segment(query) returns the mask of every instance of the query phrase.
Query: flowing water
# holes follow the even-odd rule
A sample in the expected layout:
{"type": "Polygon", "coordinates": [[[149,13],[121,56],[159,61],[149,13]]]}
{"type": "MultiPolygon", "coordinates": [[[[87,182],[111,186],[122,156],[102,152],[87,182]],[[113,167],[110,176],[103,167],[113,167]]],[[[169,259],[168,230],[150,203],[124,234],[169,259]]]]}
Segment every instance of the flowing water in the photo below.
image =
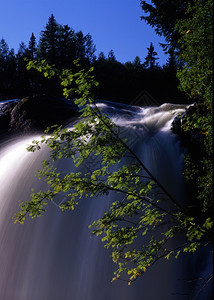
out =
{"type": "MultiPolygon", "coordinates": [[[[45,185],[35,177],[35,172],[40,166],[40,162],[48,156],[47,148],[33,153],[27,153],[26,146],[34,139],[39,137],[31,136],[21,138],[15,138],[2,144],[0,151],[0,300],[7,300],[131,300],[186,300],[191,299],[191,291],[186,283],[187,274],[183,272],[185,268],[182,257],[176,261],[161,262],[146,272],[144,276],[129,287],[126,282],[121,281],[111,282],[115,267],[112,262],[109,251],[103,248],[102,242],[97,237],[91,237],[88,227],[94,220],[99,218],[108,207],[113,195],[86,201],[82,200],[75,211],[62,213],[56,204],[50,204],[46,213],[40,218],[26,221],[24,225],[14,224],[12,218],[18,209],[19,200],[28,200],[32,187],[36,190],[45,189],[45,185]]],[[[128,143],[149,169],[180,203],[184,203],[185,196],[184,185],[181,174],[183,165],[182,150],[178,139],[170,129],[172,121],[176,114],[184,112],[186,105],[179,105],[165,104],[159,107],[149,107],[141,108],[103,102],[97,105],[105,112],[109,114],[115,123],[121,127],[121,136],[128,138],[128,143]]],[[[71,161],[65,160],[60,163],[60,168],[64,172],[74,169],[71,161]]],[[[185,265],[192,266],[190,260],[185,260],[185,265]]],[[[196,269],[194,274],[190,274],[195,278],[197,271],[196,269]]],[[[206,259],[204,259],[204,269],[206,265],[206,259]]]]}

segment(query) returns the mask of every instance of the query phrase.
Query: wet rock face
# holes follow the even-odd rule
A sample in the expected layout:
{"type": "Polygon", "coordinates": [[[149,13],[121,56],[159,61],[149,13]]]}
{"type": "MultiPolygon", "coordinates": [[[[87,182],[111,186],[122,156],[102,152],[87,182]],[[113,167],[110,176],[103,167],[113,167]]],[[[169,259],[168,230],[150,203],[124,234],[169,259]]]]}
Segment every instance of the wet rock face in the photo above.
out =
{"type": "Polygon", "coordinates": [[[8,105],[0,119],[1,128],[4,128],[4,130],[12,132],[28,132],[34,130],[44,131],[47,127],[55,124],[60,125],[64,123],[66,119],[72,118],[77,115],[77,113],[73,105],[67,100],[51,96],[45,95],[37,95],[25,98],[12,105],[8,105]]]}
{"type": "Polygon", "coordinates": [[[14,101],[4,105],[4,106],[1,107],[0,120],[0,137],[5,134],[7,134],[10,130],[10,128],[11,112],[14,107],[18,103],[14,101]]]}
{"type": "MultiPolygon", "coordinates": [[[[186,119],[188,117],[192,117],[196,110],[197,109],[195,105],[190,105],[192,106],[189,106],[185,113],[175,118],[172,124],[172,131],[179,136],[181,141],[183,145],[190,149],[192,149],[194,150],[196,146],[198,146],[201,142],[201,133],[199,133],[197,129],[185,130],[183,130],[182,126],[185,127],[186,119]]],[[[200,150],[198,149],[197,149],[198,151],[200,150]]]]}
{"type": "Polygon", "coordinates": [[[178,116],[180,117],[177,117],[173,120],[172,125],[172,129],[173,133],[174,133],[180,136],[182,133],[181,124],[182,126],[182,116],[178,116]]]}
{"type": "Polygon", "coordinates": [[[183,131],[182,126],[184,122],[184,117],[187,116],[192,115],[192,114],[195,110],[194,106],[189,106],[186,110],[185,112],[180,115],[176,116],[172,123],[172,128],[171,128],[173,132],[174,133],[178,135],[182,138],[185,136],[185,132],[183,131]]]}

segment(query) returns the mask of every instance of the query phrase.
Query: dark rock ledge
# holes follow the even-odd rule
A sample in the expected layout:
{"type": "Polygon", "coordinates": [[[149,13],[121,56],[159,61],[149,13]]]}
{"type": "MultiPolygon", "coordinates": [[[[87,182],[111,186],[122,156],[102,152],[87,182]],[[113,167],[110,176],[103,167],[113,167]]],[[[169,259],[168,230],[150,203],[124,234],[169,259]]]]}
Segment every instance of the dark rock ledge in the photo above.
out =
{"type": "Polygon", "coordinates": [[[63,125],[68,119],[72,119],[78,115],[77,110],[74,104],[70,101],[65,100],[65,99],[47,95],[35,95],[33,96],[24,98],[16,102],[11,102],[4,108],[3,113],[0,117],[0,134],[3,135],[10,133],[28,133],[33,131],[42,132],[49,126],[56,125],[63,125]]]}

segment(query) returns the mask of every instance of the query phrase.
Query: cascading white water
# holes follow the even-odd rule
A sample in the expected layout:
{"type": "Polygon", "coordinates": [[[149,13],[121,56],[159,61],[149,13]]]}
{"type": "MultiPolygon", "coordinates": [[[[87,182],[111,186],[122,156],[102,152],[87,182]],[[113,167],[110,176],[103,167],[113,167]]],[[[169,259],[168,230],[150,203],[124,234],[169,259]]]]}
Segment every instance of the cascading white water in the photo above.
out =
{"type": "MultiPolygon", "coordinates": [[[[104,248],[102,242],[96,237],[91,237],[88,227],[94,220],[99,218],[108,207],[111,200],[111,196],[86,201],[82,200],[74,212],[61,213],[57,205],[50,204],[46,213],[41,218],[26,221],[24,225],[14,224],[12,218],[18,210],[18,200],[27,201],[31,192],[31,188],[38,190],[45,188],[45,184],[35,178],[35,172],[40,166],[40,161],[48,156],[47,148],[34,153],[28,153],[25,146],[38,137],[30,136],[11,141],[1,147],[0,158],[0,300],[119,300],[171,300],[190,299],[189,291],[186,290],[182,265],[182,260],[158,263],[140,279],[129,287],[126,282],[118,281],[110,283],[115,267],[111,261],[110,253],[104,248]]],[[[109,114],[115,123],[121,126],[121,135],[129,138],[128,143],[144,163],[178,201],[184,201],[184,193],[182,175],[183,158],[178,139],[170,130],[171,123],[176,114],[184,112],[186,106],[166,104],[159,107],[142,108],[104,102],[97,105],[109,114]]],[[[64,172],[74,169],[71,161],[60,162],[60,168],[64,172]]]]}

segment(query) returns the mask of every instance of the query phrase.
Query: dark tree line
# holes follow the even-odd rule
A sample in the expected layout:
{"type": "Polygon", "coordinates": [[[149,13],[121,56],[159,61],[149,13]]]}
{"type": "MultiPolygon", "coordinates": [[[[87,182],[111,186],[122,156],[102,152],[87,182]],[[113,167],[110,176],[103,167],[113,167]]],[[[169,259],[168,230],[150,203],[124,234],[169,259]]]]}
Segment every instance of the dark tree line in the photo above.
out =
{"type": "Polygon", "coordinates": [[[60,69],[66,68],[75,70],[74,60],[79,59],[81,64],[85,68],[94,67],[96,79],[100,83],[95,93],[95,97],[126,102],[130,102],[143,90],[150,92],[156,98],[158,102],[182,102],[183,96],[177,89],[178,82],[175,75],[178,64],[175,58],[174,50],[169,51],[169,58],[165,66],[162,67],[157,63],[158,55],[151,42],[147,55],[142,63],[138,55],[133,62],[122,63],[117,60],[112,49],[106,58],[102,51],[97,58],[95,54],[96,49],[95,45],[90,34],[83,35],[82,31],[75,32],[72,28],[67,25],[62,25],[58,24],[53,14],[49,18],[45,28],[41,31],[38,43],[34,34],[32,33],[27,47],[22,41],[16,54],[14,49],[10,49],[3,37],[0,42],[0,99],[21,98],[30,95],[41,93],[51,93],[57,95],[61,93],[56,88],[56,79],[54,78],[50,81],[43,78],[40,74],[33,70],[29,71],[26,70],[27,60],[35,59],[39,61],[44,60],[60,69]]]}

